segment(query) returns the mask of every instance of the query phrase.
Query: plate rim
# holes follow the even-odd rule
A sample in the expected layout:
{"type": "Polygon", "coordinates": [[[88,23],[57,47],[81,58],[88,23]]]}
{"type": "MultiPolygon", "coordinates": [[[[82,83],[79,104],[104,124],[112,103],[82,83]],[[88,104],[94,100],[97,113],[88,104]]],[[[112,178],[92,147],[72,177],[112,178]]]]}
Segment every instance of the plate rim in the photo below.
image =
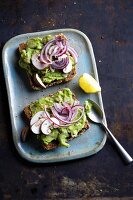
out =
{"type": "MultiPolygon", "coordinates": [[[[14,133],[16,132],[14,124],[13,115],[13,111],[12,106],[10,101],[11,99],[10,89],[7,76],[8,72],[6,68],[6,64],[5,53],[8,46],[8,44],[9,44],[16,39],[23,37],[27,37],[33,36],[34,38],[34,35],[40,34],[40,35],[44,33],[47,34],[54,32],[65,32],[65,31],[69,32],[73,32],[77,33],[83,37],[87,43],[88,47],[89,47],[91,59],[93,67],[95,79],[99,82],[98,72],[93,49],[90,39],[88,38],[86,34],[79,30],[71,28],[65,28],[61,29],[56,29],[43,31],[27,33],[17,35],[8,40],[5,44],[2,51],[2,59],[4,75],[6,86],[9,107],[10,117],[12,128],[12,135],[14,144],[16,148],[16,149],[22,158],[26,159],[28,161],[35,163],[51,163],[68,161],[77,159],[84,158],[89,156],[94,155],[102,149],[106,142],[107,136],[105,133],[102,141],[96,149],[94,153],[94,150],[86,153],[82,153],[82,157],[78,157],[77,155],[67,157],[67,160],[65,156],[65,158],[50,160],[46,160],[43,158],[44,159],[33,158],[32,155],[28,156],[29,154],[22,151],[22,149],[17,141],[18,134],[14,133]]],[[[101,92],[98,92],[97,95],[98,95],[99,103],[103,111],[104,116],[104,120],[105,124],[107,124],[105,114],[101,92]]]]}

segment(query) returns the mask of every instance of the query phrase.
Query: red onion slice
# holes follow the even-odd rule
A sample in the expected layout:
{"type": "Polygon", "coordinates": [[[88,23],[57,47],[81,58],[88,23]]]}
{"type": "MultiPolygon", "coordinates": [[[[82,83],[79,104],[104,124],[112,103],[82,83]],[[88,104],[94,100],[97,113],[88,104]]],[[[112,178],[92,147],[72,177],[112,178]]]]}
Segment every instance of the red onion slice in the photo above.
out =
{"type": "Polygon", "coordinates": [[[64,102],[63,103],[63,104],[66,108],[68,111],[68,116],[67,121],[70,121],[72,116],[72,109],[70,105],[68,103],[64,102]]]}
{"type": "Polygon", "coordinates": [[[60,44],[60,48],[63,49],[63,45],[61,41],[60,44]]]}
{"type": "Polygon", "coordinates": [[[55,45],[54,45],[50,47],[48,52],[49,54],[50,55],[51,55],[57,46],[55,45]]]}
{"type": "MultiPolygon", "coordinates": [[[[72,123],[76,123],[77,122],[83,117],[84,113],[84,106],[78,105],[77,105],[72,108],[72,112],[77,112],[77,109],[82,109],[82,112],[80,116],[77,120],[73,121],[72,122],[72,123]]],[[[76,116],[76,115],[75,114],[75,116],[76,116]]],[[[74,117],[73,118],[74,120],[74,117]]]]}
{"type": "Polygon", "coordinates": [[[75,118],[78,113],[78,110],[76,110],[72,112],[72,114],[71,121],[75,118]]]}
{"type": "Polygon", "coordinates": [[[52,56],[57,55],[55,54],[59,51],[59,47],[57,46],[56,45],[51,55],[52,56]]]}
{"type": "Polygon", "coordinates": [[[55,56],[57,52],[58,53],[60,51],[59,47],[55,45],[54,49],[51,55],[50,56],[51,62],[53,58],[53,56],[57,57],[55,56]]]}
{"type": "Polygon", "coordinates": [[[63,45],[61,41],[59,42],[60,41],[56,41],[56,45],[61,49],[63,48],[63,45]]]}
{"type": "Polygon", "coordinates": [[[50,65],[51,63],[51,61],[48,56],[48,52],[47,52],[51,46],[52,45],[54,45],[56,40],[54,39],[52,40],[50,40],[43,48],[41,52],[40,59],[40,61],[46,63],[47,61],[50,65]],[[45,59],[44,57],[45,55],[45,59]]]}
{"type": "MultiPolygon", "coordinates": [[[[51,109],[52,113],[55,118],[61,122],[60,126],[62,127],[66,127],[77,122],[83,117],[84,113],[84,107],[82,105],[78,105],[72,106],[65,102],[63,102],[63,105],[59,104],[60,103],[55,103],[53,107],[51,109]],[[82,112],[79,118],[73,121],[73,120],[76,116],[78,113],[78,109],[81,109],[82,111],[82,112]],[[65,115],[67,116],[64,116],[65,115]]],[[[45,108],[44,108],[46,116],[54,123],[51,119],[46,109],[46,105],[45,108]]],[[[59,124],[55,124],[57,123],[54,124],[59,126],[59,124]]]]}
{"type": "Polygon", "coordinates": [[[61,112],[64,107],[60,104],[58,103],[54,103],[54,107],[58,113],[62,113],[61,112]]]}
{"type": "Polygon", "coordinates": [[[62,104],[56,103],[54,104],[54,107],[57,112],[57,114],[61,115],[61,117],[63,120],[67,120],[68,121],[68,117],[69,117],[69,111],[71,108],[68,108],[68,104],[67,105],[64,105],[65,104],[61,105],[62,104]],[[63,105],[64,105],[64,106],[63,105]],[[67,106],[67,107],[66,107],[67,106]]]}
{"type": "Polygon", "coordinates": [[[54,108],[51,108],[51,110],[54,116],[55,117],[62,122],[66,124],[69,124],[70,125],[77,122],[83,117],[84,111],[84,107],[82,107],[82,111],[81,115],[77,120],[73,121],[64,120],[63,117],[58,114],[54,108]]]}
{"type": "MultiPolygon", "coordinates": [[[[72,115],[71,120],[73,120],[76,116],[78,113],[78,109],[82,109],[83,111],[84,107],[81,105],[77,104],[78,105],[74,105],[72,108],[72,115]]],[[[75,100],[76,104],[78,101],[79,104],[78,100],[77,102],[75,100]]]]}
{"type": "Polygon", "coordinates": [[[52,46],[52,43],[51,43],[46,46],[45,47],[45,56],[48,62],[52,62],[52,60],[50,60],[48,52],[50,47],[52,46]]]}
{"type": "Polygon", "coordinates": [[[33,54],[31,60],[32,60],[32,64],[39,70],[42,70],[46,67],[48,67],[48,64],[41,63],[39,59],[39,55],[37,54],[33,54]]]}
{"type": "Polygon", "coordinates": [[[69,57],[69,62],[67,66],[63,69],[63,73],[67,74],[67,73],[71,72],[72,68],[72,63],[69,57]]]}
{"type": "Polygon", "coordinates": [[[40,61],[44,63],[47,63],[46,59],[44,59],[45,45],[41,51],[40,57],[40,61]]]}
{"type": "Polygon", "coordinates": [[[70,50],[74,53],[77,58],[78,56],[78,55],[74,48],[73,48],[69,46],[68,49],[69,47],[69,51],[70,50]]]}
{"type": "Polygon", "coordinates": [[[62,115],[68,115],[69,113],[69,109],[65,107],[64,107],[61,112],[62,115]]]}
{"type": "Polygon", "coordinates": [[[55,117],[62,122],[66,124],[72,125],[71,124],[71,122],[64,119],[64,117],[59,115],[55,109],[54,108],[53,106],[51,109],[52,113],[54,116],[55,117]]]}
{"type": "Polygon", "coordinates": [[[77,59],[78,55],[76,51],[71,47],[69,45],[68,50],[68,51],[74,59],[75,61],[75,63],[76,65],[78,60],[77,59]]]}
{"type": "Polygon", "coordinates": [[[61,125],[63,124],[56,124],[55,121],[52,120],[49,116],[49,114],[46,109],[46,105],[44,108],[44,111],[48,119],[55,125],[59,127],[68,127],[69,125],[65,124],[61,125]]]}
{"type": "Polygon", "coordinates": [[[40,57],[38,60],[37,56],[33,57],[32,62],[35,67],[40,70],[43,69],[49,65],[54,69],[63,70],[64,73],[68,73],[71,71],[72,65],[70,68],[69,63],[70,65],[69,57],[65,54],[68,53],[74,58],[75,64],[77,63],[77,59],[78,55],[76,51],[71,47],[67,45],[67,40],[63,34],[58,34],[60,35],[55,36],[55,39],[51,40],[45,45],[41,51],[40,57]],[[55,58],[57,60],[52,60],[55,58]],[[64,56],[66,57],[61,57],[64,56]],[[40,58],[40,63],[39,61],[40,58]]]}
{"type": "Polygon", "coordinates": [[[64,46],[63,45],[61,41],[60,41],[58,45],[60,48],[61,49],[63,49],[64,46]]]}
{"type": "Polygon", "coordinates": [[[64,47],[60,49],[60,52],[55,54],[56,58],[57,57],[61,56],[66,53],[67,49],[67,46],[64,46],[64,47]]]}
{"type": "Polygon", "coordinates": [[[67,57],[60,58],[59,56],[58,60],[53,61],[52,66],[52,68],[57,69],[63,69],[67,66],[69,62],[69,58],[67,57]]]}
{"type": "Polygon", "coordinates": [[[59,114],[55,109],[56,108],[52,107],[51,110],[54,116],[56,116],[57,120],[58,118],[58,117],[62,119],[63,120],[65,120],[61,122],[63,122],[67,120],[68,116],[64,116],[59,114]]]}

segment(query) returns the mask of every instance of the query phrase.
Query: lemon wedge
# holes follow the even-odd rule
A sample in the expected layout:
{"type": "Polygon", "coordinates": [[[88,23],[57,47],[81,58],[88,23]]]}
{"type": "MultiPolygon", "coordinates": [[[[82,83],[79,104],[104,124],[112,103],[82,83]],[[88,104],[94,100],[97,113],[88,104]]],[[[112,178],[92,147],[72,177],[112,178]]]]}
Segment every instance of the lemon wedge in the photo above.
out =
{"type": "Polygon", "coordinates": [[[79,81],[79,86],[85,91],[83,92],[90,93],[95,93],[101,91],[101,88],[99,84],[90,74],[86,73],[84,73],[84,74],[80,76],[79,81]]]}

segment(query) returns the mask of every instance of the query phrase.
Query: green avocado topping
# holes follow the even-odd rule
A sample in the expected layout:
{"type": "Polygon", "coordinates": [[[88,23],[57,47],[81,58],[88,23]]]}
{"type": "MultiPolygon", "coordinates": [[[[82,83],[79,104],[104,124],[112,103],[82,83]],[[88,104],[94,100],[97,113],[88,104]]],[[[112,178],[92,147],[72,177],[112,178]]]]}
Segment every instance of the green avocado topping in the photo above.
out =
{"type": "Polygon", "coordinates": [[[57,80],[62,80],[67,77],[67,75],[62,73],[62,72],[56,70],[50,71],[52,70],[48,69],[45,71],[45,76],[42,76],[42,81],[45,83],[51,83],[51,79],[52,81],[57,80]]]}
{"type": "Polygon", "coordinates": [[[53,106],[54,103],[60,103],[67,102],[71,104],[74,102],[73,96],[71,90],[69,88],[65,88],[61,90],[56,93],[55,93],[52,95],[51,96],[43,97],[33,103],[30,104],[30,109],[33,117],[37,112],[38,112],[45,109],[44,108],[45,105],[49,107],[53,106]]]}
{"type": "MultiPolygon", "coordinates": [[[[86,122],[86,117],[85,112],[83,116],[78,122],[72,124],[69,126],[64,128],[64,127],[55,128],[51,129],[51,131],[50,135],[46,135],[42,134],[39,135],[39,139],[45,144],[47,145],[48,144],[54,140],[57,140],[61,146],[69,147],[68,140],[71,137],[76,137],[78,133],[82,130],[86,122]]],[[[65,88],[52,95],[47,97],[43,97],[38,100],[35,102],[30,104],[30,108],[32,116],[33,116],[38,112],[44,110],[44,106],[46,105],[48,107],[52,107],[54,103],[61,103],[66,102],[70,104],[73,104],[74,100],[75,101],[72,93],[70,89],[69,88],[65,88]]],[[[79,118],[81,114],[81,110],[79,109],[77,114],[73,120],[75,120],[79,118]]]]}
{"type": "Polygon", "coordinates": [[[91,110],[92,106],[91,102],[88,100],[90,99],[87,100],[84,102],[85,112],[88,117],[88,114],[91,110]]]}
{"type": "Polygon", "coordinates": [[[61,146],[69,147],[70,145],[69,143],[68,145],[68,140],[69,134],[67,130],[68,129],[64,129],[62,133],[58,135],[58,140],[61,146]]]}
{"type": "Polygon", "coordinates": [[[43,44],[44,43],[45,44],[51,40],[55,38],[51,35],[48,35],[46,36],[42,39],[43,44]]]}
{"type": "Polygon", "coordinates": [[[40,138],[43,142],[43,143],[47,145],[54,140],[56,140],[58,137],[59,133],[58,129],[52,129],[50,135],[46,135],[42,134],[41,133],[40,138]]]}
{"type": "MultiPolygon", "coordinates": [[[[19,65],[22,68],[26,70],[28,74],[33,77],[35,73],[38,73],[41,79],[44,84],[49,84],[54,81],[63,80],[67,77],[68,74],[64,74],[61,70],[51,70],[48,66],[48,69],[38,70],[32,65],[32,63],[31,59],[33,54],[37,54],[39,55],[41,51],[45,44],[54,38],[52,35],[48,35],[42,38],[38,37],[29,39],[26,43],[26,49],[23,49],[20,54],[19,65]]],[[[70,62],[71,60],[74,69],[75,66],[74,59],[69,54],[70,62]]]]}
{"type": "Polygon", "coordinates": [[[43,48],[43,43],[42,38],[36,37],[38,38],[33,38],[28,40],[27,43],[27,47],[31,49],[38,49],[39,50],[43,48]]]}

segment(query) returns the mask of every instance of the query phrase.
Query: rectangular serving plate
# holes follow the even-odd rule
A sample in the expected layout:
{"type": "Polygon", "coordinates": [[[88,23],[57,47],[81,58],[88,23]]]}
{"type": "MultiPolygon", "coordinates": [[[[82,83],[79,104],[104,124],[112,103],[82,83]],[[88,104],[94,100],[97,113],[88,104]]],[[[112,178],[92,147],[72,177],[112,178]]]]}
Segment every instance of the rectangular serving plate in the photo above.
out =
{"type": "MultiPolygon", "coordinates": [[[[82,135],[70,141],[70,148],[60,147],[54,150],[50,151],[46,151],[40,148],[40,146],[35,143],[33,138],[25,143],[21,142],[20,136],[22,128],[26,125],[22,115],[23,108],[31,102],[36,100],[43,96],[46,96],[59,90],[66,87],[70,88],[76,95],[82,104],[85,100],[89,98],[93,100],[99,104],[104,112],[102,100],[101,92],[94,94],[86,94],[79,88],[78,81],[79,77],[84,73],[89,73],[99,82],[96,64],[92,46],[90,41],[86,35],[82,32],[78,30],[74,29],[56,29],[58,30],[53,30],[31,33],[24,34],[14,37],[8,41],[5,45],[3,49],[2,55],[4,74],[5,78],[9,104],[11,121],[12,127],[13,140],[16,148],[18,152],[21,156],[29,161],[39,163],[44,163],[57,162],[71,160],[86,157],[92,155],[96,153],[102,149],[106,141],[106,135],[104,131],[97,125],[90,122],[90,128],[82,135]],[[43,37],[48,34],[55,35],[60,33],[64,33],[67,37],[70,45],[75,48],[79,55],[77,67],[77,74],[75,78],[71,81],[67,83],[55,86],[39,91],[35,91],[30,88],[28,81],[23,70],[18,67],[18,61],[19,57],[17,51],[19,44],[27,41],[27,39],[35,37],[43,37]]],[[[105,113],[104,115],[104,120],[106,124],[105,113]]]]}

